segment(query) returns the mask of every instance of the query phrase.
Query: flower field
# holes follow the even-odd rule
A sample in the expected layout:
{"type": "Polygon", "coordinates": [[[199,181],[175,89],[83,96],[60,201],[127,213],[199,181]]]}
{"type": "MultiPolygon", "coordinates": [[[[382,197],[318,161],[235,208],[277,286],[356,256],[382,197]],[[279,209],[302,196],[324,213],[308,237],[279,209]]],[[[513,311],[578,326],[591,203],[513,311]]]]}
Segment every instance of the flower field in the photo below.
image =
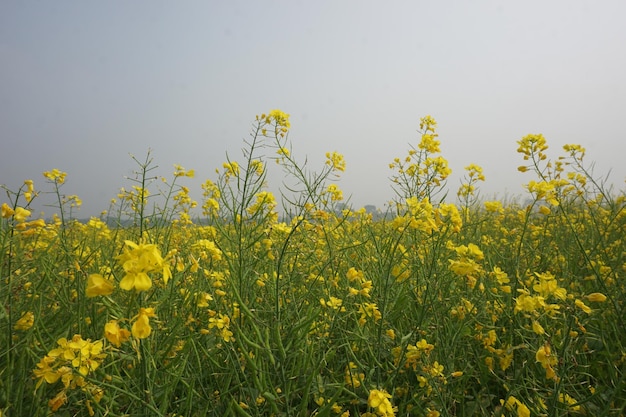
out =
{"type": "Polygon", "coordinates": [[[81,198],[65,194],[65,173],[54,168],[37,181],[26,180],[19,190],[4,189],[0,235],[0,416],[447,416],[626,416],[626,195],[608,189],[590,173],[581,145],[566,145],[557,159],[548,158],[546,138],[531,134],[517,141],[522,171],[529,177],[523,202],[483,201],[477,192],[484,177],[480,167],[470,164],[458,193],[444,191],[451,171],[441,152],[434,118],[421,118],[419,139],[406,155],[389,162],[395,198],[386,211],[373,213],[347,207],[337,180],[346,167],[342,154],[327,152],[325,164],[314,169],[293,154],[288,137],[289,116],[278,109],[256,117],[240,158],[227,160],[212,179],[202,183],[202,201],[194,202],[184,181],[195,173],[177,165],[171,179],[154,179],[152,158],[140,159],[129,189],[122,189],[104,216],[81,223],[73,217],[81,198]],[[56,214],[48,220],[33,218],[30,207],[44,190],[57,196],[56,214]],[[269,192],[267,169],[278,167],[289,181],[280,195],[269,192]]]}

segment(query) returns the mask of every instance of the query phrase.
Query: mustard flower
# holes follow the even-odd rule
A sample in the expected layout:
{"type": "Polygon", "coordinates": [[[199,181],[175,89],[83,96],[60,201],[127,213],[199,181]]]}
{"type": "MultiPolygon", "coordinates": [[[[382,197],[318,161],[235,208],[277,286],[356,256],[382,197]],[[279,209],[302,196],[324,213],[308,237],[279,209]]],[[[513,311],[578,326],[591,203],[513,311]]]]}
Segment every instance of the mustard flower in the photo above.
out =
{"type": "Polygon", "coordinates": [[[428,354],[434,349],[434,345],[429,343],[424,339],[422,339],[418,342],[417,342],[415,346],[421,351],[423,351],[427,354],[428,354]]]}
{"type": "Polygon", "coordinates": [[[561,184],[553,181],[543,181],[537,182],[532,180],[527,184],[525,186],[529,192],[535,194],[537,199],[542,199],[548,203],[552,206],[558,206],[559,202],[556,198],[556,186],[561,184]]]}
{"type": "Polygon", "coordinates": [[[230,176],[236,177],[239,175],[240,171],[239,165],[237,162],[233,161],[228,161],[230,162],[225,162],[223,163],[223,167],[225,170],[225,174],[226,178],[232,177],[230,176]]]}
{"type": "Polygon", "coordinates": [[[16,330],[20,330],[24,331],[29,329],[33,326],[35,318],[34,313],[30,311],[28,311],[23,314],[20,319],[18,319],[14,326],[15,331],[16,330]]]}
{"type": "Polygon", "coordinates": [[[320,304],[325,307],[329,307],[335,310],[345,311],[346,310],[342,306],[343,301],[340,299],[333,296],[331,296],[328,301],[323,299],[324,298],[320,298],[320,304]]]}
{"type": "Polygon", "coordinates": [[[545,330],[538,321],[534,320],[532,323],[532,328],[533,332],[539,335],[541,335],[545,334],[545,330]]]}
{"type": "Polygon", "coordinates": [[[471,164],[463,168],[469,173],[467,174],[470,179],[474,179],[482,181],[486,181],[484,176],[482,167],[479,166],[475,164],[471,164]]]}
{"type": "Polygon", "coordinates": [[[218,314],[218,317],[211,317],[209,320],[209,326],[208,324],[209,330],[213,328],[217,329],[220,335],[225,342],[229,342],[234,340],[233,333],[229,329],[230,323],[230,319],[227,315],[218,314]]]}
{"type": "Polygon", "coordinates": [[[250,162],[250,167],[253,172],[258,176],[260,176],[264,173],[265,169],[265,165],[261,160],[255,159],[250,162]]]}
{"type": "Polygon", "coordinates": [[[147,273],[150,272],[162,272],[165,284],[171,276],[171,272],[168,264],[164,260],[155,244],[138,244],[127,240],[125,243],[124,253],[116,257],[125,271],[125,275],[120,282],[119,286],[123,289],[129,291],[133,289],[140,291],[146,291],[152,287],[152,282],[147,273]]]}
{"type": "Polygon", "coordinates": [[[26,221],[27,218],[31,216],[31,211],[21,207],[17,207],[13,215],[14,220],[18,222],[19,223],[26,221]]]}
{"type": "Polygon", "coordinates": [[[516,407],[517,409],[517,417],[530,417],[530,411],[527,406],[522,403],[514,396],[510,396],[505,403],[504,399],[499,402],[507,408],[507,409],[512,411],[516,407]]]}
{"type": "Polygon", "coordinates": [[[261,191],[255,195],[256,199],[254,203],[249,206],[246,210],[250,216],[254,216],[259,213],[263,213],[265,212],[270,213],[274,210],[277,205],[275,198],[272,192],[266,191],[261,191]]]}
{"type": "Polygon", "coordinates": [[[460,232],[463,222],[457,207],[453,204],[444,203],[440,203],[436,210],[439,215],[439,217],[435,219],[442,224],[444,223],[444,219],[447,219],[449,226],[451,226],[451,230],[456,233],[460,232]]]}
{"type": "Polygon", "coordinates": [[[365,377],[364,373],[359,373],[357,370],[357,365],[353,362],[349,362],[349,365],[346,367],[344,380],[347,385],[354,388],[359,388],[362,382],[364,381],[365,377]]]}
{"type": "Polygon", "coordinates": [[[362,326],[367,322],[367,318],[373,318],[375,322],[381,319],[382,316],[376,304],[374,303],[364,303],[359,305],[359,309],[358,310],[361,315],[358,321],[358,323],[362,326]]]}
{"type": "Polygon", "coordinates": [[[67,396],[65,388],[58,393],[53,398],[48,401],[48,405],[51,411],[54,412],[58,411],[58,409],[66,403],[68,399],[67,396]]]}
{"type": "Polygon", "coordinates": [[[432,116],[428,115],[420,119],[420,130],[427,132],[429,131],[434,132],[437,125],[436,121],[432,116]]]}
{"type": "Polygon", "coordinates": [[[15,212],[7,203],[3,203],[0,209],[1,217],[7,219],[12,217],[15,213],[15,212]]]}
{"type": "Polygon", "coordinates": [[[533,290],[541,295],[542,297],[547,298],[551,295],[561,300],[565,300],[567,295],[567,291],[563,288],[559,287],[556,278],[549,272],[543,273],[534,273],[540,279],[533,286],[533,290]]]}
{"type": "Polygon", "coordinates": [[[385,417],[391,417],[395,416],[395,410],[390,401],[391,395],[384,390],[374,389],[370,391],[368,399],[368,406],[375,410],[378,416],[385,417]]]}
{"type": "Polygon", "coordinates": [[[504,285],[510,283],[510,280],[507,273],[501,270],[502,269],[497,266],[493,268],[493,272],[492,273],[499,285],[504,285]]]}
{"type": "Polygon", "coordinates": [[[424,164],[425,167],[423,173],[425,175],[429,173],[430,168],[433,176],[431,180],[436,185],[440,185],[441,181],[445,180],[452,172],[448,165],[448,161],[444,158],[440,156],[433,158],[430,157],[425,159],[424,164]]]}
{"type": "Polygon", "coordinates": [[[575,306],[579,308],[584,312],[587,314],[591,314],[592,311],[591,308],[586,305],[582,300],[576,299],[575,302],[575,306]]]}
{"type": "Polygon", "coordinates": [[[186,176],[187,177],[192,178],[195,176],[195,172],[193,169],[188,171],[183,168],[182,166],[175,164],[174,166],[175,170],[174,175],[176,177],[186,176]]]}
{"type": "Polygon", "coordinates": [[[604,294],[600,293],[592,293],[586,296],[586,297],[588,301],[593,302],[605,302],[607,298],[604,294]]]}
{"type": "Polygon", "coordinates": [[[98,368],[106,356],[102,351],[103,345],[102,340],[98,340],[93,342],[89,339],[84,340],[81,336],[77,334],[70,341],[63,337],[57,340],[57,347],[49,351],[47,355],[37,364],[37,368],[33,371],[34,375],[38,378],[37,387],[44,381],[48,383],[54,383],[60,378],[67,389],[72,385],[84,385],[84,377],[98,368]],[[79,376],[73,372],[70,366],[78,371],[79,376]]]}
{"type": "Polygon", "coordinates": [[[101,295],[107,295],[111,294],[114,290],[114,284],[109,280],[105,278],[100,274],[89,274],[88,279],[86,290],[86,294],[88,298],[95,297],[101,295]]]}
{"type": "Polygon", "coordinates": [[[331,167],[332,170],[339,171],[345,171],[346,165],[343,155],[339,153],[335,152],[327,152],[326,155],[327,160],[326,160],[325,164],[331,167]]]}
{"type": "Polygon", "coordinates": [[[29,179],[24,181],[24,183],[27,187],[26,191],[24,193],[24,197],[28,203],[32,200],[34,191],[34,181],[29,179]]]}
{"type": "Polygon", "coordinates": [[[330,199],[334,202],[343,200],[343,194],[341,189],[335,184],[330,184],[327,188],[326,192],[330,195],[330,199]]]}
{"type": "Polygon", "coordinates": [[[575,412],[579,412],[581,409],[580,405],[578,405],[578,401],[577,400],[566,393],[560,393],[558,398],[560,402],[567,405],[569,410],[575,412]]]}
{"type": "Polygon", "coordinates": [[[37,363],[36,367],[33,371],[34,376],[38,379],[36,385],[36,389],[44,382],[51,384],[55,383],[60,377],[60,375],[54,367],[56,363],[56,358],[48,355],[46,355],[37,363]]]}
{"type": "Polygon", "coordinates": [[[546,379],[552,379],[556,378],[556,374],[554,368],[553,368],[558,362],[556,355],[552,353],[550,345],[547,342],[537,350],[536,355],[536,361],[539,362],[546,371],[546,379]]]}
{"type": "Polygon", "coordinates": [[[122,343],[126,342],[130,337],[131,334],[128,330],[120,328],[119,324],[117,320],[112,320],[105,324],[104,331],[104,335],[107,340],[116,347],[120,347],[122,343]]]}
{"type": "Polygon", "coordinates": [[[530,134],[525,136],[517,142],[519,146],[517,150],[518,153],[522,153],[524,155],[524,159],[527,160],[534,154],[543,155],[543,152],[548,149],[545,137],[541,134],[530,134]]]}
{"type": "Polygon", "coordinates": [[[289,119],[290,115],[278,109],[275,109],[270,111],[266,119],[268,123],[275,122],[277,126],[284,128],[284,132],[291,127],[289,119]]]}
{"type": "Polygon", "coordinates": [[[289,157],[290,155],[290,150],[284,147],[279,147],[279,148],[276,153],[281,156],[284,157],[289,157]]]}
{"type": "Polygon", "coordinates": [[[438,363],[438,361],[435,361],[432,366],[428,368],[430,375],[434,377],[443,376],[444,366],[438,363]]]}
{"type": "Polygon", "coordinates": [[[154,312],[154,308],[140,308],[139,314],[137,315],[131,329],[133,337],[140,339],[144,339],[150,336],[152,329],[149,322],[149,317],[156,317],[156,314],[154,312]]]}
{"type": "Polygon", "coordinates": [[[565,144],[562,148],[572,156],[576,156],[576,154],[580,154],[581,159],[584,155],[586,151],[586,149],[580,145],[576,144],[565,144]]]}
{"type": "Polygon", "coordinates": [[[504,211],[504,209],[501,202],[499,201],[486,201],[483,203],[487,212],[496,213],[500,213],[501,215],[504,211]]]}
{"type": "Polygon", "coordinates": [[[421,138],[419,145],[418,143],[418,148],[430,153],[440,153],[440,141],[436,140],[437,134],[428,133],[424,133],[421,138]]]}
{"type": "Polygon", "coordinates": [[[516,304],[514,308],[514,313],[521,312],[535,312],[538,308],[547,306],[544,300],[544,297],[540,296],[532,296],[525,290],[517,290],[522,293],[516,299],[516,304]]]}
{"type": "Polygon", "coordinates": [[[55,168],[54,170],[44,172],[43,175],[46,178],[50,181],[59,184],[64,184],[67,173],[61,171],[55,168]]]}
{"type": "Polygon", "coordinates": [[[145,272],[141,272],[128,271],[124,277],[119,283],[119,287],[127,291],[134,289],[139,292],[149,290],[152,286],[152,282],[149,277],[145,272]]]}

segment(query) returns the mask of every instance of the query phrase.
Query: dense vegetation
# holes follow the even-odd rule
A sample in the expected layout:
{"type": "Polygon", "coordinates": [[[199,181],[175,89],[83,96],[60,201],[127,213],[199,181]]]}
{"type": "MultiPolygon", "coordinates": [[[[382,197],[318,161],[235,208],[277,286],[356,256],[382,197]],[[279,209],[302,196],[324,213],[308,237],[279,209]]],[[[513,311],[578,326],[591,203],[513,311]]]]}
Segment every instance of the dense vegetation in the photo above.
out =
{"type": "Polygon", "coordinates": [[[340,188],[332,181],[346,168],[342,155],[329,151],[325,164],[316,171],[293,157],[287,136],[289,116],[276,110],[257,117],[240,161],[227,160],[215,180],[203,183],[203,201],[197,205],[182,182],[195,174],[177,165],[173,179],[153,182],[151,155],[139,164],[131,188],[122,191],[105,216],[119,220],[118,228],[95,218],[78,223],[71,212],[81,199],[64,194],[65,173],[56,169],[44,173],[47,184],[58,198],[58,212],[52,220],[32,219],[29,208],[40,192],[30,179],[18,190],[6,190],[0,230],[0,415],[15,416],[337,416],[507,416],[624,415],[626,408],[626,199],[623,193],[610,192],[588,172],[582,146],[566,145],[562,157],[551,161],[543,135],[528,135],[517,142],[529,176],[527,203],[478,200],[477,187],[484,178],[480,166],[468,165],[465,179],[452,204],[443,191],[450,169],[440,152],[434,119],[422,118],[418,144],[390,164],[397,197],[388,210],[373,218],[370,212],[346,209],[340,188]],[[267,188],[266,164],[276,162],[284,171],[287,184],[278,200],[267,188]]]}

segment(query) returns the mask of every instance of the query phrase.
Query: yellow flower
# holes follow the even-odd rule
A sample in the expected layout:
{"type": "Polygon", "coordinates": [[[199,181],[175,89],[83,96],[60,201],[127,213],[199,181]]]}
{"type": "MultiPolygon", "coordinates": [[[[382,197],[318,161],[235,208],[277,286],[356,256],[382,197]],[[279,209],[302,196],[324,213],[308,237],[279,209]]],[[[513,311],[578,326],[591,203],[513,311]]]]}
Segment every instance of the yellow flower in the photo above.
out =
{"type": "Polygon", "coordinates": [[[290,150],[284,147],[279,147],[279,148],[276,153],[284,157],[289,157],[290,155],[290,150]]]}
{"type": "Polygon", "coordinates": [[[426,352],[424,353],[428,354],[434,349],[434,345],[429,343],[424,339],[422,339],[418,342],[417,342],[415,346],[420,350],[426,352]]]}
{"type": "Polygon", "coordinates": [[[355,388],[359,388],[362,382],[364,381],[365,377],[364,373],[359,373],[357,369],[357,365],[350,361],[347,367],[346,366],[344,380],[347,385],[355,388]]]}
{"type": "Polygon", "coordinates": [[[430,374],[434,377],[443,376],[443,374],[444,366],[438,363],[438,361],[435,361],[429,370],[430,374]]]}
{"type": "Polygon", "coordinates": [[[88,281],[86,289],[86,294],[88,298],[91,298],[100,295],[108,295],[112,293],[114,289],[114,284],[110,281],[106,279],[100,274],[90,274],[88,277],[88,281]]]}
{"type": "Polygon", "coordinates": [[[542,205],[540,206],[539,207],[539,212],[544,215],[549,215],[551,212],[550,208],[546,206],[542,205]]]}
{"type": "Polygon", "coordinates": [[[48,405],[52,412],[56,412],[59,408],[67,402],[67,398],[66,391],[67,390],[63,389],[54,397],[48,401],[48,405]]]}
{"type": "Polygon", "coordinates": [[[138,291],[146,291],[152,287],[152,282],[149,277],[145,272],[127,272],[123,279],[119,283],[120,288],[129,291],[134,288],[138,291]]]}
{"type": "Polygon", "coordinates": [[[336,184],[330,184],[327,188],[326,192],[330,195],[331,201],[339,201],[343,200],[343,194],[342,192],[336,184]]]}
{"type": "Polygon", "coordinates": [[[320,304],[325,307],[329,307],[336,310],[340,310],[343,311],[342,305],[343,301],[340,299],[333,296],[331,296],[328,301],[327,301],[322,298],[320,298],[320,304]]]}
{"type": "Polygon", "coordinates": [[[44,381],[49,384],[55,383],[60,377],[60,375],[54,367],[57,358],[47,355],[38,362],[33,372],[34,375],[38,380],[36,384],[37,389],[44,381]]]}
{"type": "Polygon", "coordinates": [[[529,134],[516,143],[520,144],[517,152],[523,154],[526,161],[531,155],[536,153],[540,155],[548,148],[545,138],[542,134],[529,134]]]}
{"type": "Polygon", "coordinates": [[[140,339],[144,339],[150,336],[152,329],[149,322],[149,317],[156,317],[156,315],[153,308],[140,308],[140,311],[136,318],[135,322],[133,324],[131,329],[133,337],[140,339]]]}
{"type": "Polygon", "coordinates": [[[507,409],[512,411],[517,406],[517,417],[530,417],[530,410],[514,396],[510,396],[505,403],[504,399],[499,402],[507,408],[507,409]]]}
{"type": "Polygon", "coordinates": [[[496,213],[500,213],[501,215],[504,211],[504,209],[501,202],[499,201],[487,201],[483,203],[485,208],[487,212],[496,213]]]}
{"type": "Polygon", "coordinates": [[[585,148],[580,145],[576,144],[567,144],[563,146],[564,150],[574,156],[578,153],[580,153],[582,158],[584,155],[586,151],[585,148]]]}
{"type": "Polygon", "coordinates": [[[234,161],[230,161],[228,162],[223,163],[223,167],[225,170],[225,174],[227,178],[231,177],[231,176],[235,177],[239,175],[240,171],[239,164],[234,161]]]}
{"type": "Polygon", "coordinates": [[[391,395],[384,390],[379,390],[375,389],[370,391],[368,399],[368,406],[375,410],[378,415],[382,417],[392,417],[395,415],[395,411],[390,401],[391,395]]]}
{"type": "Polygon", "coordinates": [[[13,217],[15,221],[19,222],[23,222],[31,215],[31,211],[28,210],[21,207],[17,207],[15,210],[13,217]]]}
{"type": "Polygon", "coordinates": [[[65,180],[67,174],[55,168],[51,171],[47,171],[43,173],[44,177],[51,181],[51,182],[55,182],[59,184],[64,184],[65,180]]]}
{"type": "Polygon", "coordinates": [[[339,153],[335,152],[327,152],[326,155],[327,160],[326,160],[325,164],[330,166],[332,170],[341,171],[345,171],[346,165],[343,155],[339,153]]]}
{"type": "Polygon", "coordinates": [[[426,132],[430,131],[434,132],[437,125],[436,121],[432,116],[428,115],[420,119],[420,129],[426,132]]]}
{"type": "Polygon", "coordinates": [[[430,153],[440,153],[440,141],[436,140],[437,134],[424,133],[421,138],[419,145],[418,143],[418,148],[430,153]]]}
{"type": "Polygon", "coordinates": [[[530,411],[526,405],[520,402],[517,405],[517,411],[518,417],[530,417],[531,414],[530,411]]]}
{"type": "Polygon", "coordinates": [[[532,312],[536,310],[540,307],[544,307],[546,304],[544,301],[544,297],[540,296],[531,296],[524,290],[517,290],[522,292],[518,298],[516,298],[516,304],[514,310],[515,314],[520,311],[525,312],[532,312]]]}
{"type": "Polygon", "coordinates": [[[27,190],[24,192],[24,196],[27,202],[29,202],[32,200],[34,191],[34,184],[33,180],[28,179],[23,182],[27,186],[27,190]]]}
{"type": "Polygon", "coordinates": [[[605,302],[607,298],[604,294],[600,293],[592,293],[586,296],[587,300],[591,302],[605,302]]]}
{"type": "Polygon", "coordinates": [[[578,405],[578,401],[566,393],[562,393],[560,394],[559,395],[559,402],[560,402],[567,405],[569,409],[570,410],[575,412],[580,411],[580,405],[578,405]]]}
{"type": "Polygon", "coordinates": [[[539,293],[542,297],[547,298],[552,295],[561,300],[566,300],[567,292],[564,288],[560,288],[557,281],[553,275],[549,271],[541,274],[539,273],[534,273],[539,279],[533,287],[533,290],[539,293]]]}
{"type": "Polygon", "coordinates": [[[34,313],[30,311],[28,311],[23,314],[20,319],[18,319],[14,326],[15,331],[16,330],[27,330],[31,328],[33,326],[35,317],[34,318],[34,313]]]}
{"type": "Polygon", "coordinates": [[[541,335],[545,334],[545,330],[541,325],[540,323],[535,320],[532,323],[532,328],[535,333],[539,335],[541,335]]]}
{"type": "Polygon", "coordinates": [[[289,119],[290,115],[278,109],[275,109],[270,111],[266,119],[269,124],[272,120],[275,121],[276,125],[283,128],[282,131],[286,133],[286,130],[290,128],[290,123],[289,119]]]}
{"type": "Polygon", "coordinates": [[[584,302],[578,299],[576,299],[575,302],[576,307],[580,308],[581,310],[587,314],[590,314],[592,311],[584,302]]]}
{"type": "Polygon", "coordinates": [[[116,257],[126,273],[120,282],[119,286],[123,289],[129,291],[133,289],[140,291],[145,291],[151,288],[152,282],[147,274],[149,272],[155,272],[159,271],[163,273],[164,283],[171,275],[169,265],[164,260],[155,244],[138,244],[127,240],[125,243],[124,253],[116,257]]]}
{"type": "Polygon", "coordinates": [[[6,204],[8,203],[3,203],[1,207],[1,217],[4,218],[9,218],[13,216],[15,212],[11,207],[6,204]]]}
{"type": "Polygon", "coordinates": [[[122,343],[126,342],[130,337],[131,333],[127,330],[121,328],[116,320],[112,320],[105,324],[104,331],[105,338],[116,347],[120,347],[122,343]]]}
{"type": "Polygon", "coordinates": [[[553,368],[558,362],[556,355],[552,354],[550,345],[546,342],[543,346],[540,347],[536,353],[536,361],[539,362],[546,371],[546,379],[552,379],[556,377],[556,374],[553,368]]]}

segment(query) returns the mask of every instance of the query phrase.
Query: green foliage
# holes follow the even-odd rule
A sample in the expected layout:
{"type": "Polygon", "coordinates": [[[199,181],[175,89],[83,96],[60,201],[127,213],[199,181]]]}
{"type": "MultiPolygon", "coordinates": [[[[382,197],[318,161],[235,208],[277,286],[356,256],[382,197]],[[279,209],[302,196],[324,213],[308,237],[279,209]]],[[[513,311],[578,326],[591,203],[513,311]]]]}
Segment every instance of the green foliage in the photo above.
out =
{"type": "Polygon", "coordinates": [[[8,190],[0,227],[0,415],[33,416],[349,416],[600,415],[620,415],[626,411],[626,262],[623,239],[626,228],[626,196],[609,192],[585,167],[582,147],[567,144],[565,156],[551,162],[544,137],[530,134],[517,143],[528,165],[519,168],[537,175],[527,184],[531,204],[479,202],[476,186],[483,178],[481,168],[470,164],[457,204],[446,202],[445,181],[450,169],[440,155],[434,118],[422,118],[422,138],[405,159],[391,163],[397,197],[387,212],[377,216],[341,205],[342,193],[333,182],[346,167],[341,154],[327,152],[325,164],[315,171],[292,155],[288,138],[289,116],[277,110],[257,117],[239,163],[229,157],[215,179],[203,183],[203,201],[198,205],[181,182],[195,174],[177,165],[172,180],[154,181],[152,157],[140,161],[130,191],[122,190],[111,208],[117,227],[96,218],[82,224],[71,215],[80,202],[77,196],[63,197],[64,173],[54,170],[43,174],[56,195],[59,214],[52,221],[30,220],[29,206],[38,194],[31,180],[15,192],[8,190]],[[267,188],[267,163],[277,163],[288,179],[278,200],[267,188]]]}

